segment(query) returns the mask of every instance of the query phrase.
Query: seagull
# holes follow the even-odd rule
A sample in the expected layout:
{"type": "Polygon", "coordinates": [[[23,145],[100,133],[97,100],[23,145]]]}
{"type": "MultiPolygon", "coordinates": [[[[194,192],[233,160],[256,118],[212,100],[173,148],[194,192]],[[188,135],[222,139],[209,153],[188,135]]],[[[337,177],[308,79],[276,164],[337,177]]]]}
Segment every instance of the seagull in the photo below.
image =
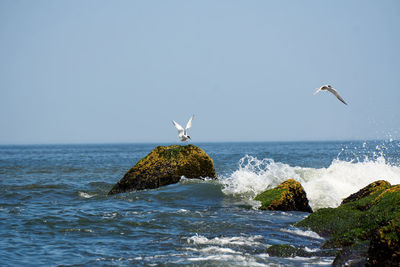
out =
{"type": "Polygon", "coordinates": [[[174,120],[172,121],[174,125],[178,131],[178,136],[182,142],[186,142],[189,139],[191,139],[189,135],[187,135],[187,131],[192,125],[192,121],[194,117],[194,115],[192,115],[189,120],[187,124],[185,129],[180,125],[176,122],[174,120]]]}
{"type": "Polygon", "coordinates": [[[344,100],[338,93],[336,90],[331,87],[331,85],[325,85],[323,86],[322,86],[318,89],[317,90],[313,95],[315,95],[319,92],[325,90],[329,91],[330,92],[338,98],[338,100],[339,100],[343,103],[347,105],[347,104],[344,100]]]}

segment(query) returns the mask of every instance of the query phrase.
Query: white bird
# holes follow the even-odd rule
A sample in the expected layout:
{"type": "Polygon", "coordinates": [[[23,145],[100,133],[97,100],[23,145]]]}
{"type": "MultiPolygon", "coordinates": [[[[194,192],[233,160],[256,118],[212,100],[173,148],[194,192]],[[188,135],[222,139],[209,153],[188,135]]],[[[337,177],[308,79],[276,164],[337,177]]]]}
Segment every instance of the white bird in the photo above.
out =
{"type": "Polygon", "coordinates": [[[185,129],[180,125],[176,122],[174,120],[172,121],[174,125],[178,131],[178,136],[183,143],[189,139],[191,139],[189,135],[187,135],[187,131],[192,125],[192,121],[194,117],[194,115],[192,115],[189,120],[187,124],[185,129]]]}
{"type": "Polygon", "coordinates": [[[317,89],[317,91],[312,95],[316,95],[319,92],[325,90],[329,91],[330,92],[334,95],[342,102],[347,105],[347,104],[344,100],[335,89],[334,89],[329,85],[324,85],[317,89]]]}

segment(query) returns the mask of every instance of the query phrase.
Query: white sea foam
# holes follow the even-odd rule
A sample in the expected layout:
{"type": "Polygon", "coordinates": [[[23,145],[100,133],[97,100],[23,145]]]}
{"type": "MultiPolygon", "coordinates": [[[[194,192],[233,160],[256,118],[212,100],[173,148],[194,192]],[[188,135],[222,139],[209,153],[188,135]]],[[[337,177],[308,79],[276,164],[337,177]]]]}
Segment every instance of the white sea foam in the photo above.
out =
{"type": "Polygon", "coordinates": [[[321,250],[318,248],[314,248],[314,249],[306,247],[304,247],[304,250],[307,252],[317,252],[321,250]]]}
{"type": "Polygon", "coordinates": [[[309,261],[312,266],[316,265],[319,266],[326,265],[331,266],[333,262],[333,259],[330,257],[323,257],[325,258],[317,257],[312,257],[308,258],[304,257],[296,256],[297,257],[289,258],[294,261],[298,261],[300,262],[292,265],[299,266],[297,265],[304,266],[309,266],[309,264],[305,264],[305,261],[309,261]]]}
{"type": "Polygon", "coordinates": [[[191,244],[195,244],[198,245],[200,244],[205,245],[203,244],[210,245],[223,245],[221,246],[229,245],[250,246],[256,246],[263,245],[262,240],[263,242],[263,237],[259,235],[253,236],[249,236],[227,237],[218,237],[212,238],[210,239],[201,235],[196,235],[191,237],[187,238],[187,242],[191,244]]]}
{"type": "Polygon", "coordinates": [[[259,255],[250,256],[249,254],[244,254],[236,253],[232,254],[228,252],[229,253],[206,254],[202,254],[194,256],[194,255],[187,258],[187,260],[192,262],[207,261],[217,261],[221,263],[217,264],[215,263],[212,265],[233,266],[282,266],[270,263],[267,264],[258,262],[258,260],[265,261],[265,258],[268,258],[268,254],[261,254],[265,257],[259,257],[259,255]]]}
{"type": "Polygon", "coordinates": [[[86,198],[92,198],[94,196],[96,195],[91,195],[87,193],[83,192],[78,192],[79,197],[86,198]]]}
{"type": "Polygon", "coordinates": [[[301,181],[310,201],[310,205],[314,208],[329,207],[335,207],[339,205],[344,198],[373,182],[377,180],[386,180],[392,184],[400,184],[400,168],[386,163],[384,157],[380,156],[375,160],[367,160],[363,162],[348,162],[335,159],[329,167],[315,170],[314,168],[305,172],[304,173],[301,181]]]}
{"type": "Polygon", "coordinates": [[[276,186],[287,179],[292,178],[300,182],[303,186],[306,192],[312,208],[317,209],[325,207],[336,207],[341,203],[342,199],[357,191],[363,187],[377,180],[386,180],[392,184],[400,184],[400,167],[391,165],[386,162],[383,154],[373,159],[364,158],[364,161],[346,161],[335,159],[328,168],[322,168],[318,169],[312,168],[295,167],[269,159],[260,160],[251,156],[247,155],[239,161],[239,168],[228,177],[221,179],[221,182],[224,186],[223,191],[225,194],[238,195],[251,199],[265,190],[276,186]]]}
{"type": "Polygon", "coordinates": [[[247,155],[239,160],[239,169],[230,176],[221,181],[224,185],[223,192],[227,194],[246,194],[254,197],[257,194],[268,188],[275,186],[285,180],[298,175],[296,174],[295,169],[288,165],[281,163],[277,163],[272,159],[266,159],[260,160],[251,156],[247,155]]]}
{"type": "Polygon", "coordinates": [[[102,217],[106,219],[112,219],[118,216],[118,213],[116,212],[107,212],[109,213],[104,213],[102,217]]]}
{"type": "Polygon", "coordinates": [[[319,265],[324,265],[331,266],[333,262],[331,259],[327,258],[324,258],[319,261],[315,263],[319,265]]]}
{"type": "Polygon", "coordinates": [[[181,214],[186,214],[191,212],[185,209],[178,209],[180,210],[176,211],[176,213],[181,214]]]}
{"type": "Polygon", "coordinates": [[[246,257],[239,255],[223,254],[220,254],[216,255],[212,255],[197,257],[191,257],[186,260],[193,261],[208,261],[212,260],[217,261],[227,261],[242,262],[246,260],[246,257]]]}
{"type": "MultiPolygon", "coordinates": [[[[195,235],[190,237],[186,240],[189,246],[184,249],[187,251],[185,261],[197,262],[206,261],[212,262],[213,261],[220,262],[221,265],[246,266],[283,266],[268,259],[271,257],[267,253],[255,254],[251,254],[248,249],[253,250],[256,246],[261,252],[271,245],[267,245],[263,237],[259,235],[250,236],[222,237],[208,238],[201,235],[195,235]]],[[[321,264],[323,265],[332,263],[333,258],[319,258],[315,257],[305,258],[296,257],[294,258],[287,258],[288,261],[285,266],[293,264],[298,265],[300,261],[302,266],[306,266],[308,264],[321,264]]],[[[314,237],[318,237],[309,231],[301,231],[294,233],[297,234],[314,237]]],[[[304,248],[308,251],[313,252],[318,251],[307,248],[304,248]]]]}
{"type": "Polygon", "coordinates": [[[316,239],[324,239],[321,237],[316,233],[312,231],[306,230],[308,231],[304,231],[299,229],[285,229],[281,228],[280,231],[289,233],[297,235],[302,236],[308,237],[316,239]]]}
{"type": "Polygon", "coordinates": [[[188,247],[187,250],[190,251],[199,252],[209,254],[219,254],[223,253],[228,254],[228,253],[233,254],[241,254],[241,252],[236,251],[230,248],[221,247],[215,246],[209,246],[211,247],[200,248],[196,248],[188,247]]]}

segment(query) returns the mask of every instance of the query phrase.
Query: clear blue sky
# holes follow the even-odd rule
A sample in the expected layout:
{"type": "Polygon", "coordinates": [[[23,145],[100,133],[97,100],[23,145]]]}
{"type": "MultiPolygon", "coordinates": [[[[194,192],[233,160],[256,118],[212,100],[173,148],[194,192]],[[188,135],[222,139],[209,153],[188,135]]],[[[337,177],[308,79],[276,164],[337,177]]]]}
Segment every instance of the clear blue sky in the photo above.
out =
{"type": "Polygon", "coordinates": [[[190,134],[194,142],[205,141],[233,141],[324,140],[400,138],[400,1],[265,1],[206,1],[100,1],[40,1],[0,0],[0,144],[56,143],[159,142],[175,142],[177,133],[171,122],[172,118],[185,125],[191,114],[195,116],[190,134]],[[316,88],[324,84],[331,84],[350,105],[346,106],[327,92],[312,96],[316,88]]]}

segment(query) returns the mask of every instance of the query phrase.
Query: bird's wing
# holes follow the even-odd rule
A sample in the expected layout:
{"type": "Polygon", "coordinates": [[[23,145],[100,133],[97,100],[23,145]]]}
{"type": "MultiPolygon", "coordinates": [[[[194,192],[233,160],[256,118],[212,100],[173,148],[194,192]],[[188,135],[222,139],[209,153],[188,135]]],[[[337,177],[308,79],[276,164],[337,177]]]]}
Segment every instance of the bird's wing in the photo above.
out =
{"type": "Polygon", "coordinates": [[[318,88],[317,91],[312,95],[315,95],[322,90],[320,89],[322,88],[318,88]]]}
{"type": "Polygon", "coordinates": [[[347,105],[347,104],[344,100],[338,93],[335,89],[331,88],[327,88],[328,91],[335,95],[338,99],[339,100],[345,104],[347,105]]]}
{"type": "Polygon", "coordinates": [[[192,115],[187,124],[185,130],[189,129],[189,127],[190,129],[192,125],[192,121],[194,117],[194,115],[192,115]]]}
{"type": "Polygon", "coordinates": [[[176,122],[174,120],[172,121],[174,125],[178,131],[179,135],[180,134],[184,132],[184,128],[176,122]]]}

